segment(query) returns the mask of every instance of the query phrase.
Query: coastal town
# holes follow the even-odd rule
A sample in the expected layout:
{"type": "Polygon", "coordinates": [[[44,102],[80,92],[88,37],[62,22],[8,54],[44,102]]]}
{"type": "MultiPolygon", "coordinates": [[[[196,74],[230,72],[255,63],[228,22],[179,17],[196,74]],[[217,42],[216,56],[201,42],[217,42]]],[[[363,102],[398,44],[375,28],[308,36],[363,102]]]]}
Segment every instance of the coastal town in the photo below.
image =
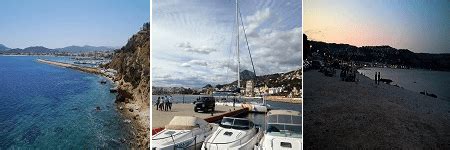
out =
{"type": "MultiPolygon", "coordinates": [[[[302,85],[301,79],[302,81],[301,69],[290,72],[260,76],[257,77],[257,80],[253,80],[251,79],[242,81],[243,86],[239,91],[240,96],[252,98],[253,97],[264,97],[268,100],[285,102],[300,103],[302,102],[301,96],[302,94],[301,83],[302,85]]],[[[214,86],[208,84],[203,87],[199,88],[173,87],[152,87],[152,95],[166,95],[170,94],[181,95],[214,95],[214,93],[218,93],[236,90],[236,81],[229,84],[222,85],[218,84],[214,86]]]]}

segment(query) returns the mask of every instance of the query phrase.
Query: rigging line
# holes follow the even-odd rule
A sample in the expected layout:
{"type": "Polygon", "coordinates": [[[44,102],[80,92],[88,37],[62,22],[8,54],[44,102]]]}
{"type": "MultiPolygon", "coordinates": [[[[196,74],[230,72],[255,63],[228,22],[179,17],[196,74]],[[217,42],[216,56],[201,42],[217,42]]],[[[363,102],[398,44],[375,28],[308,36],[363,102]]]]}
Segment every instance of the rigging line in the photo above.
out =
{"type": "MultiPolygon", "coordinates": [[[[231,38],[229,48],[229,54],[230,54],[228,59],[227,60],[226,76],[226,82],[228,82],[229,76],[229,71],[231,68],[230,69],[231,58],[234,58],[235,53],[233,53],[232,49],[233,41],[232,39],[234,38],[231,38]]],[[[235,25],[234,23],[231,29],[232,29],[232,37],[236,36],[235,35],[234,30],[235,25]]]]}
{"type": "Polygon", "coordinates": [[[246,41],[247,48],[248,50],[252,65],[254,75],[255,81],[256,79],[256,74],[254,65],[252,57],[250,50],[248,41],[244,25],[242,18],[242,15],[239,8],[238,9],[238,10],[240,17],[243,30],[246,41]]]}

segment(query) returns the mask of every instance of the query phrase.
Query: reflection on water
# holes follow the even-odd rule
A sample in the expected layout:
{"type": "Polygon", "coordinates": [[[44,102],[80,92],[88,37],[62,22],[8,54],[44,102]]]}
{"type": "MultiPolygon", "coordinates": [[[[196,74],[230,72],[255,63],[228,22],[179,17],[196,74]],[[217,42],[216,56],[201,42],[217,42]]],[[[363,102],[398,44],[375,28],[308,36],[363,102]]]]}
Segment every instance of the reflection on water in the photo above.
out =
{"type": "Polygon", "coordinates": [[[398,85],[404,88],[418,93],[423,91],[427,91],[427,92],[436,94],[439,98],[450,101],[450,87],[449,89],[450,81],[450,72],[436,71],[423,70],[417,69],[402,69],[380,68],[369,68],[365,69],[361,69],[357,71],[374,80],[375,72],[380,72],[382,78],[390,79],[393,80],[392,85],[398,85]]]}

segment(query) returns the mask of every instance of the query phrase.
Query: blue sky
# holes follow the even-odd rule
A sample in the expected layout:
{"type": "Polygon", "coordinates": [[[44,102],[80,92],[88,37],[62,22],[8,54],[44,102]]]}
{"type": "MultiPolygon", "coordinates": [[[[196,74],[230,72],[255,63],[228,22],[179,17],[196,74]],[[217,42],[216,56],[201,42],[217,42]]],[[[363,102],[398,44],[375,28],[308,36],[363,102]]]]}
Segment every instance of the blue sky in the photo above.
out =
{"type": "Polygon", "coordinates": [[[149,21],[150,9],[150,0],[134,0],[130,1],[124,0],[1,0],[0,5],[0,43],[12,48],[23,48],[31,46],[45,46],[51,48],[63,47],[73,45],[112,46],[123,46],[127,41],[129,37],[138,31],[142,24],[149,21]]]}
{"type": "Polygon", "coordinates": [[[359,46],[386,45],[401,49],[408,49],[414,52],[423,53],[450,53],[450,36],[450,0],[392,0],[388,1],[352,0],[304,0],[304,31],[310,39],[328,42],[343,43],[359,46]]]}
{"type": "MultiPolygon", "coordinates": [[[[228,83],[236,79],[236,69],[237,65],[235,47],[236,34],[235,17],[235,0],[229,0],[166,0],[153,2],[152,39],[152,74],[153,86],[170,86],[201,87],[207,84],[219,84],[228,83]]],[[[239,4],[248,37],[257,75],[269,74],[290,71],[301,67],[301,34],[302,14],[301,1],[297,0],[240,0],[239,4]]],[[[242,32],[242,27],[240,26],[241,69],[252,70],[248,52],[242,32]]]]}

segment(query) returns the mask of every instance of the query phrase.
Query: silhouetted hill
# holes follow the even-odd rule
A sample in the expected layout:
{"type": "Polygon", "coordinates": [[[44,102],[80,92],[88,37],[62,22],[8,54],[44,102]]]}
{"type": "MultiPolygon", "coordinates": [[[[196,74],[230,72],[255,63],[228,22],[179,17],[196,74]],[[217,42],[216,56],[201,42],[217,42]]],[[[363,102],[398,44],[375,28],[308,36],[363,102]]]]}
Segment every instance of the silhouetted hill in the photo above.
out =
{"type": "MultiPolygon", "coordinates": [[[[379,63],[389,65],[405,66],[408,68],[417,68],[426,69],[441,70],[450,71],[450,53],[439,54],[419,53],[415,53],[407,49],[397,49],[390,46],[367,46],[357,47],[352,45],[346,44],[327,43],[319,41],[307,41],[311,48],[309,52],[315,52],[319,51],[319,55],[324,53],[328,54],[335,59],[347,61],[355,61],[373,63],[379,63]]],[[[309,53],[304,56],[312,56],[309,53]]]]}

